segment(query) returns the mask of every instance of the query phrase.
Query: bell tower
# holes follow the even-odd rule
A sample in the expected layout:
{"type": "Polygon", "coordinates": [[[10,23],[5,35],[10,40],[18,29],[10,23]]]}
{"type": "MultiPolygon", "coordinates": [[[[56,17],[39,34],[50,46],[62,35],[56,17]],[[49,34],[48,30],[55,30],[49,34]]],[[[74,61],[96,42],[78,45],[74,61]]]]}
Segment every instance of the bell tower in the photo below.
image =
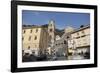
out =
{"type": "Polygon", "coordinates": [[[50,43],[53,44],[54,44],[55,34],[54,35],[55,31],[55,23],[52,19],[50,22],[49,20],[48,28],[49,40],[50,43]]]}

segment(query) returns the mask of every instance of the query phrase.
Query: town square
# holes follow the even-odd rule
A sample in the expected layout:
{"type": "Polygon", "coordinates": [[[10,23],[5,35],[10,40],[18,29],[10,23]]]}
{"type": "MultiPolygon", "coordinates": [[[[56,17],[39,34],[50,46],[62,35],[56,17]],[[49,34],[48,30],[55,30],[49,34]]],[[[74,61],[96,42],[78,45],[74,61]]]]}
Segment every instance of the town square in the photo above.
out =
{"type": "Polygon", "coordinates": [[[51,61],[68,60],[77,60],[90,59],[90,19],[90,15],[87,13],[77,13],[65,12],[67,13],[59,12],[57,14],[57,12],[33,11],[24,10],[22,16],[23,23],[22,26],[22,61],[25,62],[45,61],[51,61]],[[31,23],[28,23],[29,22],[31,23]]]}

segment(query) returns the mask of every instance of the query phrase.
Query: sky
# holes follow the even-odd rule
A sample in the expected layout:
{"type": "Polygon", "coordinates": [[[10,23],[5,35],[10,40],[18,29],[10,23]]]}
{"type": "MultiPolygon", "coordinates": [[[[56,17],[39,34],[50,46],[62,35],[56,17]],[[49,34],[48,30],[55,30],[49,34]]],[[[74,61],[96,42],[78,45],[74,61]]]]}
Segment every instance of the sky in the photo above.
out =
{"type": "Polygon", "coordinates": [[[41,25],[48,24],[50,20],[54,20],[55,22],[55,24],[56,28],[61,29],[63,29],[67,27],[68,26],[75,27],[73,28],[78,28],[82,25],[86,25],[90,24],[90,14],[88,13],[78,13],[72,12],[74,13],[70,12],[54,12],[48,11],[50,12],[46,11],[39,11],[27,10],[23,10],[22,13],[22,24],[25,25],[41,25]]]}

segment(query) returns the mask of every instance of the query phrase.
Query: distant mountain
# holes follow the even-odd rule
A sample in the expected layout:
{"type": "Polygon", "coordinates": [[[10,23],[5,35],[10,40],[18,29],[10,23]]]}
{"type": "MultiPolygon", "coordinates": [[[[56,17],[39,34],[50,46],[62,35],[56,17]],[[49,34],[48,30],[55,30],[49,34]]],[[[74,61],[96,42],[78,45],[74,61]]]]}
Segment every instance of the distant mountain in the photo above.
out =
{"type": "Polygon", "coordinates": [[[48,27],[48,24],[44,24],[44,25],[41,26],[43,27],[48,27]]]}
{"type": "Polygon", "coordinates": [[[22,27],[28,27],[35,26],[37,25],[22,25],[22,27]]]}
{"type": "Polygon", "coordinates": [[[57,35],[62,36],[64,33],[64,29],[61,30],[56,28],[55,31],[55,35],[57,35]]]}
{"type": "Polygon", "coordinates": [[[59,32],[63,32],[65,30],[63,29],[61,30],[56,28],[55,31],[59,32]]]}

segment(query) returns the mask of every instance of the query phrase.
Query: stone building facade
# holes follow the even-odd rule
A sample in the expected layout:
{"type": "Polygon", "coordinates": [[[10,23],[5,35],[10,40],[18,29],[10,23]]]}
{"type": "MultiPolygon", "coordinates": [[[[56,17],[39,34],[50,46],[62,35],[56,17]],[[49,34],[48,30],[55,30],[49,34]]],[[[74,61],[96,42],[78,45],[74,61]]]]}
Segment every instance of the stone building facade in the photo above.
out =
{"type": "Polygon", "coordinates": [[[78,50],[76,52],[78,53],[84,53],[89,52],[90,48],[90,26],[88,25],[83,27],[82,27],[78,29],[71,33],[70,38],[68,41],[68,44],[69,52],[74,52],[76,51],[74,50],[78,50]]]}
{"type": "Polygon", "coordinates": [[[22,31],[22,44],[23,48],[22,46],[24,53],[26,53],[32,54],[33,53],[37,56],[44,54],[48,54],[51,55],[53,49],[55,38],[55,32],[54,34],[55,28],[55,24],[53,20],[52,19],[49,23],[49,24],[38,26],[37,25],[31,26],[33,25],[27,26],[23,26],[22,31]]]}
{"type": "Polygon", "coordinates": [[[56,54],[60,55],[64,55],[64,54],[68,56],[69,53],[73,54],[77,53],[75,54],[84,53],[89,53],[90,51],[90,26],[88,25],[86,26],[78,28],[80,29],[75,29],[71,27],[66,28],[64,33],[60,38],[60,39],[55,41],[55,46],[56,54]]]}
{"type": "Polygon", "coordinates": [[[55,27],[55,23],[52,19],[48,24],[39,26],[29,26],[23,27],[22,32],[22,41],[23,41],[22,43],[23,47],[22,47],[24,52],[27,53],[31,54],[33,53],[37,56],[44,54],[51,56],[68,56],[70,52],[71,53],[73,54],[76,53],[85,53],[90,51],[90,27],[89,25],[82,27],[78,29],[74,29],[74,28],[68,26],[68,27],[63,30],[60,30],[55,27]]]}
{"type": "Polygon", "coordinates": [[[26,26],[28,27],[23,27],[22,34],[23,32],[22,36],[22,40],[23,42],[22,43],[23,47],[23,51],[26,53],[31,53],[29,54],[34,53],[35,53],[35,55],[45,54],[45,51],[48,45],[48,40],[47,42],[48,38],[48,34],[47,27],[39,26],[26,26]],[[45,39],[44,40],[44,38],[45,38],[45,39]]]}

